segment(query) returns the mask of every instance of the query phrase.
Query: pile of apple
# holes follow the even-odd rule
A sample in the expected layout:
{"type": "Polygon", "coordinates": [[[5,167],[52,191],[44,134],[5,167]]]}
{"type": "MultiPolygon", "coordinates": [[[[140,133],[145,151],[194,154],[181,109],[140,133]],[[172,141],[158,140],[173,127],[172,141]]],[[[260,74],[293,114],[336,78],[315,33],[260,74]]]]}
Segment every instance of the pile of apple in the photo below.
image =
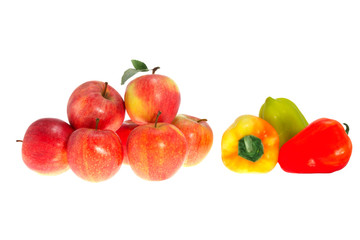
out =
{"type": "Polygon", "coordinates": [[[132,60],[133,67],[125,71],[122,80],[122,84],[137,73],[152,70],[152,74],[143,75],[129,82],[126,88],[124,100],[118,92],[106,82],[96,81],[89,81],[82,84],[74,90],[68,101],[67,112],[69,123],[56,118],[45,118],[37,120],[28,127],[22,142],[22,158],[26,165],[31,169],[41,174],[50,175],[57,175],[64,172],[70,168],[76,175],[85,180],[96,182],[107,180],[118,172],[122,163],[129,164],[135,173],[140,177],[147,180],[158,181],[167,179],[174,175],[182,166],[194,166],[201,162],[210,151],[213,141],[213,133],[206,120],[183,114],[177,115],[180,104],[180,92],[175,82],[170,78],[154,73],[159,68],[149,69],[143,62],[132,60]],[[124,121],[126,110],[131,120],[124,121]]]}

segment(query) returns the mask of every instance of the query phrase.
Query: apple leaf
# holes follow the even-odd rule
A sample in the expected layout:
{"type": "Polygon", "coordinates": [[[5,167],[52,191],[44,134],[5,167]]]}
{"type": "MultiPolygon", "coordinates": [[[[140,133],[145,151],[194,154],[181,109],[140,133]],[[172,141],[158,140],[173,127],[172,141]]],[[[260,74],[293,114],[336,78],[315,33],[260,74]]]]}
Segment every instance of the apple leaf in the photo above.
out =
{"type": "Polygon", "coordinates": [[[124,73],[122,77],[121,84],[122,85],[130,78],[136,74],[136,73],[141,72],[144,70],[139,70],[131,68],[129,69],[127,69],[124,73]]]}
{"type": "MultiPolygon", "coordinates": [[[[140,72],[147,72],[151,70],[150,68],[149,70],[145,63],[142,62],[138,60],[131,60],[132,64],[133,64],[134,68],[130,68],[125,71],[122,77],[121,84],[122,85],[130,78],[136,74],[140,72]]],[[[154,73],[159,67],[152,69],[154,73]]]]}
{"type": "Polygon", "coordinates": [[[142,62],[137,60],[131,60],[131,61],[133,65],[136,70],[148,70],[148,68],[145,63],[142,62]]]}

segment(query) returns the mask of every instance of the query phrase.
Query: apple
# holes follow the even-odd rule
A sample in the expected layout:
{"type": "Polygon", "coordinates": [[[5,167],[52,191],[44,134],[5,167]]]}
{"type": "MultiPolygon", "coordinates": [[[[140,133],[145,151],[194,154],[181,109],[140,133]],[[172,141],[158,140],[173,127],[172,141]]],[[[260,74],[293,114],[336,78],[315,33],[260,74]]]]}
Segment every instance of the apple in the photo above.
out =
{"type": "Polygon", "coordinates": [[[22,158],[27,167],[38,173],[46,175],[57,175],[62,173],[69,169],[67,158],[67,143],[70,136],[74,129],[67,123],[59,119],[53,118],[43,118],[32,123],[28,128],[23,139],[17,141],[22,143],[22,158]]]}
{"type": "MultiPolygon", "coordinates": [[[[134,172],[140,177],[146,180],[155,181],[159,181],[167,179],[174,175],[180,168],[185,160],[187,152],[187,143],[184,134],[177,128],[173,125],[168,123],[158,123],[156,119],[154,123],[139,126],[132,130],[128,138],[127,145],[127,150],[129,163],[134,172]]],[[[157,118],[160,117],[158,113],[157,118]]]]}
{"type": "Polygon", "coordinates": [[[150,123],[154,123],[157,116],[158,111],[163,112],[157,121],[162,122],[171,123],[178,111],[180,104],[180,92],[175,82],[168,77],[157,74],[150,74],[141,76],[131,81],[127,86],[125,93],[125,105],[129,116],[133,122],[139,125],[150,123]]]}
{"type": "Polygon", "coordinates": [[[67,149],[69,166],[76,175],[85,180],[95,182],[105,181],[113,176],[118,172],[123,160],[123,152],[120,139],[116,133],[110,130],[101,130],[97,128],[99,124],[98,118],[95,129],[85,128],[81,128],[74,131],[69,138],[67,149]]]}
{"type": "Polygon", "coordinates": [[[73,91],[68,101],[67,109],[67,113],[70,124],[76,129],[83,128],[95,128],[95,123],[94,119],[98,118],[102,120],[97,128],[102,129],[106,129],[115,131],[119,129],[125,117],[125,109],[124,102],[120,94],[106,82],[96,81],[89,81],[82,84],[73,91]]]}
{"type": "Polygon", "coordinates": [[[206,119],[202,119],[198,118],[188,115],[182,114],[178,114],[175,118],[172,123],[174,125],[185,135],[188,145],[188,154],[184,164],[185,167],[194,166],[200,163],[206,156],[210,150],[212,146],[213,140],[213,133],[206,119]]]}
{"type": "Polygon", "coordinates": [[[126,146],[128,137],[131,131],[139,125],[138,125],[134,123],[130,120],[124,121],[120,128],[116,131],[116,133],[120,138],[122,145],[123,149],[123,153],[124,157],[123,160],[123,164],[128,164],[127,150],[126,146]]]}

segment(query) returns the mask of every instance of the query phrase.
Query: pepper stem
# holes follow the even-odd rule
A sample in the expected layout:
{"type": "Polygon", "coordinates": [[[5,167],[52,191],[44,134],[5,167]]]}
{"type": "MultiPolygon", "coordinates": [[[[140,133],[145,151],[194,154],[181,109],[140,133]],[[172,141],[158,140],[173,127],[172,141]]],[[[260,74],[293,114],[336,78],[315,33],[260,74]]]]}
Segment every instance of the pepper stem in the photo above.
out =
{"type": "Polygon", "coordinates": [[[157,126],[158,120],[161,113],[161,111],[158,111],[155,121],[155,129],[157,126]]]}
{"type": "Polygon", "coordinates": [[[95,130],[98,130],[98,127],[100,119],[98,118],[96,118],[96,125],[95,130]]]}
{"type": "Polygon", "coordinates": [[[346,128],[345,131],[348,136],[349,133],[349,128],[348,124],[344,123],[342,124],[344,124],[346,128]]]}
{"type": "Polygon", "coordinates": [[[247,135],[238,141],[238,156],[239,156],[250,161],[255,162],[261,158],[263,156],[264,152],[264,148],[261,139],[255,136],[251,135],[247,135]]]}

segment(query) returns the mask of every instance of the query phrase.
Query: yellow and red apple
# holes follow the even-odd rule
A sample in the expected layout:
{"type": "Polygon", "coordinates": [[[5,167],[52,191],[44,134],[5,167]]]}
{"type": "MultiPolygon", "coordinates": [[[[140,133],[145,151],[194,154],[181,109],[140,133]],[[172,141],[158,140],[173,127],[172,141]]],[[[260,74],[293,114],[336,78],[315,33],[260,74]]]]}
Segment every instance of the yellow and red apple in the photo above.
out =
{"type": "Polygon", "coordinates": [[[157,74],[147,75],[141,76],[131,81],[127,86],[124,99],[127,112],[133,122],[140,125],[150,123],[154,123],[157,116],[158,111],[163,112],[157,121],[162,122],[171,123],[178,111],[181,99],[178,87],[174,81],[168,77],[157,74]]]}
{"type": "Polygon", "coordinates": [[[22,157],[25,164],[31,169],[41,174],[48,175],[57,175],[64,172],[69,169],[67,157],[67,143],[70,136],[74,130],[69,124],[61,120],[54,118],[43,118],[32,123],[28,128],[22,141],[22,157]]]}
{"type": "Polygon", "coordinates": [[[168,123],[156,123],[146,124],[138,127],[131,131],[127,143],[127,150],[129,163],[134,172],[140,177],[146,180],[155,181],[159,181],[167,179],[174,175],[181,167],[185,160],[187,152],[187,143],[184,134],[177,128],[173,125],[168,123]]]}
{"type": "Polygon", "coordinates": [[[178,114],[175,118],[172,123],[174,125],[185,135],[188,145],[188,154],[186,159],[183,165],[187,167],[190,166],[194,166],[198,164],[206,157],[210,150],[212,146],[213,140],[213,133],[206,119],[202,119],[198,118],[188,115],[182,114],[178,114]]]}
{"type": "Polygon", "coordinates": [[[114,131],[118,130],[124,120],[125,114],[125,109],[124,102],[120,94],[106,82],[96,81],[89,81],[82,84],[73,91],[68,101],[67,110],[68,118],[70,123],[75,129],[84,128],[95,128],[95,119],[97,118],[101,119],[98,128],[101,129],[106,129],[114,131]]]}

